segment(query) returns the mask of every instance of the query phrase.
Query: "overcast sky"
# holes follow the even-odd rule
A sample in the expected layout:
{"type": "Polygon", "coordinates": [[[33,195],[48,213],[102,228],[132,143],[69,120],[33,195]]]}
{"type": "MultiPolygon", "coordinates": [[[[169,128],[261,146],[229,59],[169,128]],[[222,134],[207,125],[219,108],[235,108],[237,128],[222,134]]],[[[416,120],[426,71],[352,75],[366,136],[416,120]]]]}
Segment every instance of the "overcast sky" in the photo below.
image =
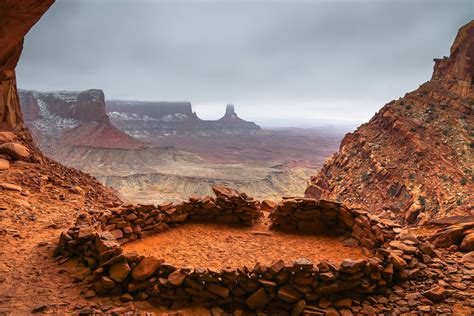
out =
{"type": "Polygon", "coordinates": [[[222,116],[226,103],[234,103],[240,117],[266,124],[306,125],[319,121],[366,121],[385,103],[415,89],[430,78],[435,57],[447,55],[458,28],[474,17],[474,0],[420,1],[328,1],[242,1],[74,0],[58,0],[27,36],[23,56],[17,69],[19,88],[41,90],[80,90],[92,88],[104,89],[107,99],[191,101],[201,118],[211,119],[222,116]]]}

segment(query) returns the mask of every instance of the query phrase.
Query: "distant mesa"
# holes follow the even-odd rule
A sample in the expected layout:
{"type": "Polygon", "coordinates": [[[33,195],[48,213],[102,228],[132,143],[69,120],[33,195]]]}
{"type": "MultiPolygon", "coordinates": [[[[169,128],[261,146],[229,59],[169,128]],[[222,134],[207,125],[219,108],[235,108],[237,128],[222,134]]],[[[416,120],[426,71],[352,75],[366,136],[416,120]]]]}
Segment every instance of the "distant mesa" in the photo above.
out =
{"type": "Polygon", "coordinates": [[[110,148],[136,149],[146,147],[145,143],[128,136],[111,124],[105,109],[105,98],[102,90],[93,89],[79,92],[69,91],[42,92],[19,90],[20,102],[26,126],[30,129],[34,139],[43,151],[49,154],[61,145],[110,148]]]}
{"type": "Polygon", "coordinates": [[[227,105],[225,114],[220,120],[201,120],[193,110],[190,102],[152,102],[116,100],[106,101],[103,90],[92,89],[84,91],[66,91],[42,92],[23,90],[19,90],[20,102],[26,126],[30,129],[35,140],[46,153],[50,153],[60,145],[90,147],[136,149],[148,146],[142,141],[151,142],[160,137],[174,136],[249,135],[259,133],[261,129],[257,124],[240,119],[236,113],[234,105],[227,105]]]}
{"type": "Polygon", "coordinates": [[[201,136],[224,135],[247,135],[256,134],[261,131],[261,127],[254,123],[239,118],[233,105],[227,105],[225,114],[220,120],[201,120],[193,110],[190,102],[155,102],[112,100],[106,101],[107,107],[107,112],[113,124],[126,133],[134,137],[150,141],[157,137],[176,136],[201,136]]]}

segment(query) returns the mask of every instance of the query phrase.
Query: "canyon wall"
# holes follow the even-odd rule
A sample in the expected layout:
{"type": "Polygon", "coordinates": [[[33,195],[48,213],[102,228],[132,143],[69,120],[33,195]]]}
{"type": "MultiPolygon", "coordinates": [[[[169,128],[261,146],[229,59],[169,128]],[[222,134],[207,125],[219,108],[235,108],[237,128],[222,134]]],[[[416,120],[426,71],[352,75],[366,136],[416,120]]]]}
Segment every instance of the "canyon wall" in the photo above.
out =
{"type": "Polygon", "coordinates": [[[154,141],[157,137],[176,136],[201,136],[224,135],[250,135],[259,133],[261,129],[257,124],[243,120],[235,112],[234,105],[228,105],[224,116],[218,120],[201,120],[192,109],[192,105],[188,102],[149,102],[112,100],[107,102],[107,111],[111,119],[113,124],[126,133],[132,136],[149,141],[154,141]]]}
{"type": "Polygon", "coordinates": [[[38,92],[23,90],[19,90],[20,101],[25,119],[31,121],[42,117],[38,114],[46,115],[48,111],[51,115],[55,115],[65,119],[70,119],[83,122],[98,122],[109,121],[105,109],[105,97],[103,90],[92,89],[79,92],[62,91],[54,92],[38,92]]]}
{"type": "Polygon", "coordinates": [[[31,132],[35,141],[44,152],[57,159],[61,159],[56,154],[59,148],[68,147],[122,148],[132,150],[145,147],[143,143],[125,134],[112,125],[106,112],[104,91],[96,89],[76,92],[72,91],[42,92],[20,90],[19,93],[22,110],[24,114],[25,123],[31,132]]]}
{"type": "Polygon", "coordinates": [[[21,54],[23,47],[23,40],[25,35],[54,2],[54,0],[24,0],[20,1],[14,0],[2,0],[0,3],[0,130],[5,130],[9,129],[20,130],[24,128],[18,95],[17,94],[15,69],[21,54]]]}
{"type": "Polygon", "coordinates": [[[368,123],[362,125],[354,132],[346,135],[341,144],[339,152],[328,159],[318,174],[312,177],[306,192],[306,197],[335,199],[357,207],[368,208],[379,214],[401,222],[422,224],[431,221],[453,216],[474,216],[473,206],[474,192],[472,168],[474,161],[472,134],[474,104],[473,85],[472,79],[474,72],[474,20],[460,29],[451,49],[451,56],[436,60],[432,79],[404,97],[387,103],[368,123]]]}
{"type": "Polygon", "coordinates": [[[440,81],[449,89],[458,94],[465,97],[474,97],[473,83],[474,73],[474,20],[460,28],[460,29],[450,50],[450,56],[439,59],[434,59],[435,63],[432,79],[440,81]]]}

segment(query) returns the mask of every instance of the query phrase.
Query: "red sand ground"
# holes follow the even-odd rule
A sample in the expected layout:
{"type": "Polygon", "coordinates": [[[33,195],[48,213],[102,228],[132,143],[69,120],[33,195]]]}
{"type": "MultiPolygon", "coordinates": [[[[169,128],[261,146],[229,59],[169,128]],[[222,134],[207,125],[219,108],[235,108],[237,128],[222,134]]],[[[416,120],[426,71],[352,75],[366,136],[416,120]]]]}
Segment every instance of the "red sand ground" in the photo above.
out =
{"type": "Polygon", "coordinates": [[[135,251],[139,254],[148,256],[152,255],[161,258],[166,258],[167,263],[180,267],[190,266],[216,269],[229,267],[236,268],[246,266],[252,267],[257,263],[269,264],[276,259],[282,259],[288,264],[292,264],[294,260],[304,257],[315,262],[325,261],[337,263],[345,259],[358,259],[364,257],[359,247],[348,247],[341,242],[345,237],[297,235],[274,231],[269,231],[262,226],[253,228],[230,227],[223,225],[196,223],[190,223],[179,227],[172,228],[162,233],[124,245],[125,253],[135,251]]]}

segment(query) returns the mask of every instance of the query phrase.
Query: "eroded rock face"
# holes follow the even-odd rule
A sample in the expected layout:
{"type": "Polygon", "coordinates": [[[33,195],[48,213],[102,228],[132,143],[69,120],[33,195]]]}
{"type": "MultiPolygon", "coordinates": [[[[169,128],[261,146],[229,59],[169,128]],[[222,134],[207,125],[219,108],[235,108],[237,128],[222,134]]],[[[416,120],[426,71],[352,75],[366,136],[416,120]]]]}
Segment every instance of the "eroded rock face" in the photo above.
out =
{"type": "Polygon", "coordinates": [[[129,101],[111,100],[107,102],[107,111],[111,119],[113,124],[126,133],[135,137],[151,141],[157,137],[170,136],[201,136],[224,135],[244,135],[255,134],[259,132],[261,128],[255,123],[246,121],[238,117],[236,113],[233,105],[227,105],[225,114],[221,119],[213,121],[200,119],[195,112],[193,112],[191,103],[187,102],[151,102],[129,101]]]}
{"type": "Polygon", "coordinates": [[[24,128],[17,92],[16,81],[15,68],[18,62],[23,46],[23,39],[25,35],[46,11],[52,4],[55,0],[26,0],[22,1],[10,0],[4,0],[0,2],[0,129],[13,129],[20,130],[24,128]]]}
{"type": "Polygon", "coordinates": [[[474,96],[473,84],[474,72],[474,21],[471,21],[460,29],[452,46],[450,52],[450,56],[439,59],[434,59],[435,63],[433,76],[432,79],[441,81],[450,88],[449,89],[463,96],[474,96]]]}
{"type": "Polygon", "coordinates": [[[43,151],[55,158],[59,148],[71,147],[116,148],[128,149],[132,150],[145,147],[143,143],[127,135],[111,124],[105,108],[105,96],[102,90],[93,89],[79,92],[70,91],[40,92],[21,90],[19,92],[22,109],[26,126],[30,129],[35,140],[43,151]]]}
{"type": "Polygon", "coordinates": [[[103,90],[94,89],[78,92],[70,91],[44,92],[39,92],[23,90],[19,90],[19,95],[24,116],[26,121],[32,121],[43,118],[44,119],[51,116],[63,119],[68,119],[79,122],[107,122],[108,118],[105,109],[105,98],[103,90]]]}
{"type": "Polygon", "coordinates": [[[373,210],[377,214],[407,223],[424,223],[430,220],[457,215],[464,216],[474,214],[469,204],[473,197],[474,190],[471,169],[474,164],[473,144],[470,134],[470,128],[474,126],[472,82],[473,66],[474,20],[460,29],[452,48],[450,57],[436,62],[432,79],[413,92],[406,94],[403,98],[389,102],[367,123],[362,125],[354,132],[346,135],[341,144],[339,152],[328,159],[319,173],[311,178],[310,184],[305,193],[307,197],[335,199],[350,205],[373,210]]]}

